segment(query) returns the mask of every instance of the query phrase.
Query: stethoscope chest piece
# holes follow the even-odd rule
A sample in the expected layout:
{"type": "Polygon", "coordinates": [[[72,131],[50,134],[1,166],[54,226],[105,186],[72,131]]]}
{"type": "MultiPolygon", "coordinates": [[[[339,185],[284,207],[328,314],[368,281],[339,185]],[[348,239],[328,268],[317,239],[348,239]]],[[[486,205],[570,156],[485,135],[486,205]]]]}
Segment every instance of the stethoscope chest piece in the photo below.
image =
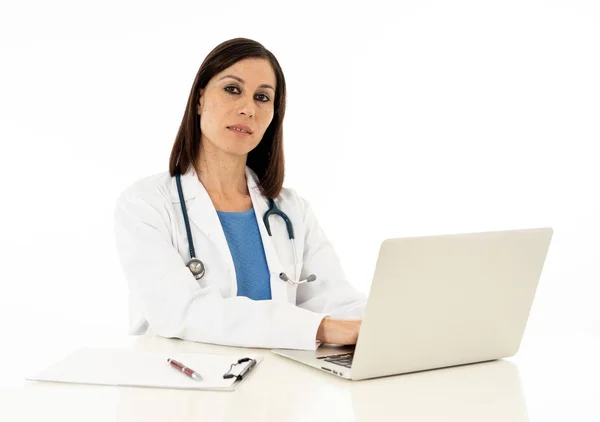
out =
{"type": "Polygon", "coordinates": [[[201,279],[204,276],[205,272],[205,268],[204,264],[200,260],[196,258],[192,258],[187,264],[187,266],[196,279],[197,280],[201,279]]]}

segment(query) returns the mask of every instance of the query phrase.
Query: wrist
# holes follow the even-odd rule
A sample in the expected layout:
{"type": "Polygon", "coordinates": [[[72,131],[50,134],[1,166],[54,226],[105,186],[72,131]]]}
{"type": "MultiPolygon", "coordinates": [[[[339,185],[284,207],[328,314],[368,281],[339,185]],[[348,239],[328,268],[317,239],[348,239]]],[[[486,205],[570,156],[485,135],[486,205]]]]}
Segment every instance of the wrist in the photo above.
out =
{"type": "Polygon", "coordinates": [[[327,330],[327,328],[329,325],[329,316],[328,318],[327,316],[322,319],[317,331],[316,340],[321,342],[325,342],[325,338],[327,330]]]}

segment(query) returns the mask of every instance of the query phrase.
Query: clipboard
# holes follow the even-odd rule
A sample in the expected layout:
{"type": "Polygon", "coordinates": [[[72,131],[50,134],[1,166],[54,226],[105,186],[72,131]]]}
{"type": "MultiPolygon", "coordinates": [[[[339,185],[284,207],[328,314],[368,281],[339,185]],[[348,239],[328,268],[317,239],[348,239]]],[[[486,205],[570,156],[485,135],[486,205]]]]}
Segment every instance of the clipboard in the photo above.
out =
{"type": "Polygon", "coordinates": [[[156,351],[145,351],[125,349],[93,348],[82,348],[36,374],[26,377],[29,381],[37,381],[129,387],[139,387],[196,390],[233,391],[249,376],[262,360],[261,356],[217,354],[213,353],[200,353],[156,351]],[[199,381],[186,376],[168,364],[167,358],[172,358],[181,362],[200,374],[203,379],[199,381]],[[227,373],[231,376],[224,377],[227,373]]]}

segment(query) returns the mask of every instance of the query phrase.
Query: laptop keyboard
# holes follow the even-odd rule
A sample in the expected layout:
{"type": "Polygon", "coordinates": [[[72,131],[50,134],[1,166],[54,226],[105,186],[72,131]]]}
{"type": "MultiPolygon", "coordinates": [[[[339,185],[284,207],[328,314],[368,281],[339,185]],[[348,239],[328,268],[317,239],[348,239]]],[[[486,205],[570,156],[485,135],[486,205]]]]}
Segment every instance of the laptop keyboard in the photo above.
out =
{"type": "Polygon", "coordinates": [[[341,354],[337,355],[334,355],[319,357],[316,359],[321,359],[327,362],[332,363],[349,368],[351,368],[353,356],[355,354],[352,352],[350,353],[341,354]]]}

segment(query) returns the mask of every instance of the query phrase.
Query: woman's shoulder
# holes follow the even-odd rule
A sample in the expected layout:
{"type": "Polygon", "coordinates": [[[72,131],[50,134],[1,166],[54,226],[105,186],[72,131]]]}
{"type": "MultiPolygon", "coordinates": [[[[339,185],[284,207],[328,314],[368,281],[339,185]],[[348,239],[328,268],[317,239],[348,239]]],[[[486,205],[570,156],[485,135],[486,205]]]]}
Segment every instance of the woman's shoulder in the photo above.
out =
{"type": "Polygon", "coordinates": [[[298,193],[297,189],[290,187],[282,187],[279,196],[280,201],[293,204],[297,208],[301,214],[305,214],[309,205],[309,203],[306,198],[302,195],[298,193]]]}
{"type": "Polygon", "coordinates": [[[123,201],[140,200],[151,203],[161,202],[165,201],[166,202],[170,201],[172,178],[169,172],[165,170],[165,172],[156,173],[140,178],[126,186],[119,196],[117,201],[123,201]]]}

